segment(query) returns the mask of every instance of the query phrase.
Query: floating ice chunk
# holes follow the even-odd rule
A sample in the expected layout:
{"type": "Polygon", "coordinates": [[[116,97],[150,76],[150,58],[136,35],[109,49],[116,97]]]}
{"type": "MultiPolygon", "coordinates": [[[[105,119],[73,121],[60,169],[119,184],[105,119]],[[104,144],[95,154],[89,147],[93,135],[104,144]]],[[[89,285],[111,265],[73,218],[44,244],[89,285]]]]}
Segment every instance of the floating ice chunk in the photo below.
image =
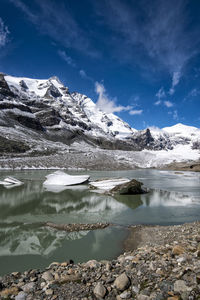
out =
{"type": "Polygon", "coordinates": [[[9,187],[19,186],[23,184],[24,183],[19,180],[13,177],[8,177],[3,180],[5,181],[0,181],[0,185],[3,185],[8,188],[8,187],[11,188],[9,187]]]}
{"type": "Polygon", "coordinates": [[[12,184],[19,184],[20,182],[20,184],[24,183],[19,180],[13,177],[8,177],[4,179],[4,181],[9,183],[12,184]]]}
{"type": "Polygon", "coordinates": [[[125,183],[130,182],[130,179],[126,178],[114,178],[112,179],[108,179],[98,180],[94,182],[90,182],[90,186],[94,187],[100,190],[107,191],[111,190],[111,189],[120,184],[124,184],[125,183]]]}
{"type": "Polygon", "coordinates": [[[12,183],[4,181],[0,181],[0,185],[8,186],[13,184],[12,183]]]}
{"type": "Polygon", "coordinates": [[[57,171],[53,173],[46,176],[47,180],[43,183],[45,186],[48,185],[57,186],[55,185],[67,186],[76,185],[84,183],[88,181],[90,177],[89,175],[79,175],[73,176],[61,171],[57,171]]]}

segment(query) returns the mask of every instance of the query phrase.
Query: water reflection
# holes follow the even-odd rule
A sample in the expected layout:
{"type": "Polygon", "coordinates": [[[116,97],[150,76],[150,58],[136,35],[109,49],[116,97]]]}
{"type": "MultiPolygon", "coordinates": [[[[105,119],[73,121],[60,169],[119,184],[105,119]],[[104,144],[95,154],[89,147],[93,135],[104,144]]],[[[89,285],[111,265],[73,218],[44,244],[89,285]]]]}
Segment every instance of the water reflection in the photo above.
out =
{"type": "Polygon", "coordinates": [[[48,257],[50,261],[76,257],[77,261],[83,261],[92,258],[112,258],[118,249],[119,243],[124,238],[124,230],[113,227],[102,230],[68,233],[41,226],[41,223],[48,221],[59,223],[82,223],[109,222],[123,225],[144,223],[157,224],[194,221],[199,219],[200,208],[199,176],[187,180],[179,175],[146,170],[124,172],[106,174],[102,172],[92,173],[92,180],[105,177],[109,174],[113,176],[136,178],[144,182],[147,187],[156,187],[147,194],[131,196],[126,195],[113,197],[92,192],[86,186],[60,187],[48,187],[48,190],[43,187],[44,175],[48,173],[35,171],[22,173],[18,172],[16,177],[23,181],[24,185],[10,189],[0,186],[0,258],[1,272],[8,272],[8,266],[4,263],[5,257],[9,257],[13,265],[16,264],[16,269],[9,269],[10,271],[19,270],[22,265],[24,268],[35,267],[38,261],[46,267],[48,257]],[[28,261],[25,267],[24,260],[28,261]],[[11,258],[17,256],[16,260],[11,258]]]}
{"type": "MultiPolygon", "coordinates": [[[[24,185],[11,190],[1,189],[0,192],[0,256],[11,255],[36,255],[49,256],[60,248],[64,242],[81,239],[87,236],[90,231],[85,231],[69,233],[63,231],[59,231],[45,227],[40,224],[50,220],[54,222],[56,216],[56,221],[62,223],[70,223],[74,216],[78,216],[78,222],[92,222],[91,215],[93,218],[93,222],[100,221],[96,217],[110,220],[118,214],[127,209],[126,206],[120,203],[111,197],[92,193],[86,188],[77,189],[74,187],[65,189],[55,193],[55,190],[49,191],[43,188],[42,183],[37,181],[26,181],[24,185]],[[28,223],[22,221],[28,219],[28,223]],[[62,220],[58,220],[62,215],[62,220]]],[[[93,234],[93,244],[90,250],[94,252],[98,251],[103,239],[106,239],[106,234],[108,234],[108,229],[99,234],[97,230],[93,234]]]]}
{"type": "Polygon", "coordinates": [[[85,188],[81,190],[71,189],[67,189],[58,193],[54,193],[47,191],[43,189],[42,185],[37,182],[28,182],[23,186],[14,188],[16,189],[8,190],[4,189],[0,190],[1,195],[0,198],[0,219],[5,219],[12,215],[12,221],[15,218],[13,217],[28,214],[40,216],[42,217],[37,219],[39,221],[46,221],[45,215],[62,214],[69,214],[74,212],[78,213],[82,213],[84,212],[89,214],[93,212],[104,212],[107,214],[113,214],[127,208],[122,204],[121,204],[115,200],[111,197],[92,193],[85,188]]]}
{"type": "Polygon", "coordinates": [[[0,233],[0,256],[9,255],[17,255],[34,254],[34,255],[38,254],[46,256],[50,255],[53,252],[58,248],[61,247],[64,240],[71,240],[80,239],[86,235],[87,235],[88,231],[77,232],[67,233],[63,231],[57,231],[46,227],[42,227],[23,224],[1,224],[0,233]]]}
{"type": "Polygon", "coordinates": [[[44,189],[47,191],[55,193],[59,193],[64,191],[66,190],[83,191],[88,189],[88,186],[83,184],[81,185],[68,186],[60,185],[50,185],[44,186],[44,189]]]}
{"type": "Polygon", "coordinates": [[[147,194],[141,195],[141,200],[143,205],[148,207],[167,206],[171,207],[171,206],[175,207],[182,206],[188,206],[199,205],[200,203],[200,198],[195,196],[185,195],[179,192],[168,191],[158,190],[152,190],[147,194]]]}
{"type": "MultiPolygon", "coordinates": [[[[101,249],[108,235],[112,235],[112,234],[116,229],[109,228],[102,230],[96,230],[92,232],[87,231],[83,231],[75,232],[68,233],[64,231],[58,231],[51,228],[46,227],[32,226],[24,224],[23,225],[11,224],[1,224],[0,233],[0,257],[5,256],[11,256],[34,255],[40,255],[46,257],[50,257],[54,252],[59,250],[67,241],[70,242],[77,240],[83,239],[83,244],[88,243],[88,240],[84,238],[90,233],[92,234],[92,242],[90,245],[90,253],[98,253],[101,249]]],[[[117,241],[116,235],[113,240],[117,241]]],[[[111,241],[107,241],[108,246],[111,241]]]]}

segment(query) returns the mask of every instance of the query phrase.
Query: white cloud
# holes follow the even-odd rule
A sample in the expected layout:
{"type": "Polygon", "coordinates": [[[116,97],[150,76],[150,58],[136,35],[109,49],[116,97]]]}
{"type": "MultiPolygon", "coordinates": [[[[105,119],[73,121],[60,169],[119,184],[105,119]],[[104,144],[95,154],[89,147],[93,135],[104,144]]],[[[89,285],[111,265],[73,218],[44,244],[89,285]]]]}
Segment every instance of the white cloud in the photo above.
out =
{"type": "Polygon", "coordinates": [[[88,31],[84,30],[83,26],[80,26],[76,19],[70,11],[68,6],[64,2],[66,1],[59,1],[58,5],[56,1],[46,1],[34,0],[34,6],[31,5],[31,1],[17,0],[9,0],[12,4],[19,8],[27,17],[29,21],[33,23],[41,34],[49,36],[55,42],[57,42],[64,47],[78,50],[85,54],[90,56],[95,57],[99,55],[96,49],[92,45],[90,40],[88,36],[88,31]]]}
{"type": "Polygon", "coordinates": [[[132,115],[141,115],[143,112],[143,110],[130,110],[129,114],[132,115]]]}
{"type": "Polygon", "coordinates": [[[178,120],[179,119],[177,110],[174,110],[173,114],[173,118],[174,120],[178,120]]]}
{"type": "Polygon", "coordinates": [[[87,78],[87,75],[85,71],[81,69],[79,72],[80,76],[83,78],[87,78]]]}
{"type": "Polygon", "coordinates": [[[58,50],[58,53],[61,58],[66,62],[67,62],[67,64],[73,67],[76,67],[76,65],[72,58],[69,56],[68,56],[66,52],[62,50],[58,50]]]}
{"type": "Polygon", "coordinates": [[[96,103],[97,107],[103,111],[107,113],[112,113],[116,112],[127,111],[131,109],[133,107],[129,106],[120,106],[122,105],[117,106],[115,102],[117,101],[114,99],[110,99],[107,94],[104,86],[102,83],[96,82],[95,85],[95,91],[98,95],[98,99],[96,103]]]}
{"type": "Polygon", "coordinates": [[[181,72],[179,71],[175,71],[177,72],[173,72],[172,79],[172,85],[169,91],[169,94],[172,95],[174,94],[175,90],[175,86],[178,85],[179,82],[181,77],[181,72]]]}
{"type": "Polygon", "coordinates": [[[159,100],[166,97],[166,94],[163,87],[162,86],[156,94],[156,96],[159,100]]]}
{"type": "Polygon", "coordinates": [[[195,97],[199,95],[200,93],[200,91],[196,88],[195,88],[191,90],[188,95],[189,96],[195,97]]]}
{"type": "Polygon", "coordinates": [[[93,83],[94,85],[94,79],[92,77],[88,76],[88,75],[85,70],[81,69],[79,71],[79,76],[80,74],[81,78],[89,81],[93,83]]]}
{"type": "Polygon", "coordinates": [[[174,104],[172,102],[168,101],[164,101],[164,105],[169,108],[172,107],[173,107],[174,104]]]}
{"type": "Polygon", "coordinates": [[[5,46],[8,41],[8,36],[10,32],[9,31],[7,25],[6,27],[2,19],[0,17],[0,48],[5,46]]]}
{"type": "Polygon", "coordinates": [[[160,64],[161,70],[163,66],[172,74],[183,69],[186,64],[192,57],[198,53],[200,39],[199,30],[199,24],[194,30],[194,26],[189,26],[192,17],[188,12],[188,1],[181,0],[173,1],[158,0],[150,1],[143,0],[137,1],[137,7],[133,6],[133,1],[114,0],[95,1],[97,7],[96,10],[102,18],[103,16],[107,23],[113,29],[113,35],[116,34],[115,38],[112,39],[111,44],[112,49],[118,51],[117,54],[120,59],[127,59],[131,62],[136,60],[142,66],[144,66],[144,60],[149,58],[154,66],[160,64]],[[119,56],[119,52],[124,54],[119,56]],[[141,22],[141,17],[144,22],[141,22]]]}
{"type": "Polygon", "coordinates": [[[161,98],[162,99],[166,97],[166,95],[165,91],[163,87],[161,87],[158,91],[155,96],[159,99],[155,102],[154,101],[154,105],[158,106],[158,105],[162,104],[161,98]]]}
{"type": "Polygon", "coordinates": [[[154,105],[156,105],[157,106],[161,104],[162,102],[163,101],[159,100],[155,102],[154,101],[154,105]]]}

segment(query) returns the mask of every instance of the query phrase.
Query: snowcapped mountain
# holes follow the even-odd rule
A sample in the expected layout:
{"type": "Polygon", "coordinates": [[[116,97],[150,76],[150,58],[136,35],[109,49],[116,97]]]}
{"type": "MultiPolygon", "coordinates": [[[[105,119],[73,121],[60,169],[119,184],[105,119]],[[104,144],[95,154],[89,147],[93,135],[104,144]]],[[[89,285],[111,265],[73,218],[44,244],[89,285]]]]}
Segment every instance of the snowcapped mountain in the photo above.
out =
{"type": "Polygon", "coordinates": [[[47,138],[64,142],[70,144],[77,139],[82,139],[93,144],[99,145],[106,148],[126,148],[131,146],[122,141],[133,136],[136,130],[132,129],[129,125],[113,114],[107,114],[98,109],[94,102],[86,96],[78,93],[70,93],[68,88],[63,85],[57,77],[52,77],[47,80],[41,80],[9,76],[2,74],[0,76],[0,125],[4,126],[21,127],[21,126],[43,132],[47,138]]]}
{"type": "Polygon", "coordinates": [[[70,93],[69,89],[62,84],[57,77],[52,77],[46,80],[31,79],[22,77],[16,77],[10,76],[0,73],[0,152],[25,152],[29,150],[40,151],[47,151],[47,149],[62,150],[64,145],[73,145],[74,143],[82,141],[89,145],[106,149],[114,149],[140,151],[145,149],[150,151],[161,150],[172,150],[178,146],[185,145],[191,149],[200,149],[200,129],[180,124],[170,127],[166,127],[162,129],[154,128],[138,131],[132,128],[118,117],[112,113],[107,114],[100,110],[92,100],[86,96],[76,92],[70,93]]]}
{"type": "Polygon", "coordinates": [[[157,142],[158,147],[160,142],[160,148],[166,148],[170,150],[171,149],[178,145],[189,145],[194,149],[200,149],[198,145],[200,142],[200,129],[192,126],[189,126],[179,123],[175,125],[170,127],[166,127],[162,129],[154,128],[150,128],[151,134],[154,140],[157,141],[157,142]],[[165,147],[161,146],[165,145],[165,147]]]}

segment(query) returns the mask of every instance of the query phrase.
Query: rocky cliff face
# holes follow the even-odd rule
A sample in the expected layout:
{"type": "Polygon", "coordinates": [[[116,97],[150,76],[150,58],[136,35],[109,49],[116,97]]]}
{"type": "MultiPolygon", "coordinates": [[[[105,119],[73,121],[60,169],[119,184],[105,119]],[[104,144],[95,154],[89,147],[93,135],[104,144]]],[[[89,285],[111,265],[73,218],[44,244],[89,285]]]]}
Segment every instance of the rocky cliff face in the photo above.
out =
{"type": "Polygon", "coordinates": [[[70,93],[68,88],[63,85],[57,77],[52,77],[47,80],[41,80],[25,78],[17,78],[0,73],[0,137],[6,139],[9,143],[8,151],[13,152],[12,145],[17,149],[16,142],[23,143],[23,149],[28,149],[32,147],[34,143],[38,143],[42,141],[49,141],[53,146],[53,142],[60,142],[66,145],[70,145],[78,141],[83,141],[93,146],[108,149],[130,150],[139,151],[144,149],[155,150],[171,149],[178,144],[190,144],[195,149],[199,148],[200,133],[199,129],[186,126],[183,129],[180,125],[172,130],[170,128],[162,130],[152,129],[147,129],[142,131],[138,131],[132,128],[115,115],[102,112],[91,99],[84,95],[77,93],[70,93]]]}

